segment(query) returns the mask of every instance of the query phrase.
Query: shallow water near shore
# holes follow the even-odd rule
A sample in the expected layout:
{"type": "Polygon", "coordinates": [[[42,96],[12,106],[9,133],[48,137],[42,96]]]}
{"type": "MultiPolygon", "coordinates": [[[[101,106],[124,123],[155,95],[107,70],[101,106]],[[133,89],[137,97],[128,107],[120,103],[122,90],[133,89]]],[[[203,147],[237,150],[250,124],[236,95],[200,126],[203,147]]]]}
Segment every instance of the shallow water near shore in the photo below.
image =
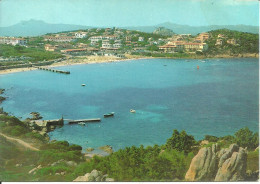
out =
{"type": "Polygon", "coordinates": [[[233,134],[238,130],[246,126],[253,131],[258,131],[258,118],[259,112],[258,105],[259,73],[258,59],[240,58],[242,59],[206,59],[202,60],[174,59],[146,59],[121,62],[55,67],[62,70],[69,70],[71,74],[67,75],[38,70],[27,72],[0,75],[0,88],[6,88],[5,95],[9,98],[1,104],[4,110],[24,119],[28,117],[30,112],[37,111],[46,119],[59,119],[62,115],[66,119],[102,118],[101,123],[90,123],[85,126],[75,125],[66,125],[49,133],[51,139],[64,140],[83,146],[84,150],[88,147],[97,148],[104,145],[111,145],[114,150],[134,145],[138,146],[142,144],[145,146],[157,144],[164,144],[171,135],[174,129],[183,130],[191,134],[198,140],[207,135],[223,136],[233,134]],[[103,118],[103,114],[115,111],[115,117],[103,118]],[[135,109],[137,113],[130,113],[129,109],[135,109]],[[84,82],[85,86],[81,86],[84,82]]]}

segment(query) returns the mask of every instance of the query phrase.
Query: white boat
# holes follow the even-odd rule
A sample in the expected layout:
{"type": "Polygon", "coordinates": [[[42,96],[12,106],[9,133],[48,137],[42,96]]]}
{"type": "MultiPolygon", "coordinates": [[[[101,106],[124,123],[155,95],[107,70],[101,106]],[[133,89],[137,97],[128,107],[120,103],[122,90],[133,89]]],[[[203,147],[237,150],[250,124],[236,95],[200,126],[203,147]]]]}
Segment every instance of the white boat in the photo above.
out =
{"type": "Polygon", "coordinates": [[[81,84],[81,86],[85,86],[85,84],[81,84]]]}
{"type": "Polygon", "coordinates": [[[133,113],[137,112],[133,109],[130,109],[131,114],[132,113],[133,113]]]}
{"type": "Polygon", "coordinates": [[[85,126],[85,123],[83,122],[81,122],[77,124],[84,126],[85,126]]]}

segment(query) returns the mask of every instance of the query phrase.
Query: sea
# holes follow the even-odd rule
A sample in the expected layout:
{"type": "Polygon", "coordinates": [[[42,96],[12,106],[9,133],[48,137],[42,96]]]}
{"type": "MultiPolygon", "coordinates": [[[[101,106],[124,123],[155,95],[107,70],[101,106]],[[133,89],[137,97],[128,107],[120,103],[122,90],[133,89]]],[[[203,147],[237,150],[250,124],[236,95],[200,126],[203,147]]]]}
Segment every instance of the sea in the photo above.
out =
{"type": "Polygon", "coordinates": [[[70,71],[70,75],[55,73],[47,71],[38,70],[0,75],[0,88],[6,89],[4,96],[8,98],[1,105],[5,111],[22,119],[30,118],[30,112],[39,112],[45,120],[63,118],[72,120],[94,118],[102,118],[100,123],[89,123],[85,126],[77,125],[70,125],[65,120],[65,125],[49,133],[50,140],[65,140],[72,144],[77,144],[82,146],[84,150],[89,147],[95,148],[96,152],[100,152],[98,146],[111,145],[114,151],[131,146],[151,146],[155,144],[162,145],[171,137],[174,129],[180,131],[184,130],[198,140],[203,139],[205,135],[221,136],[232,135],[241,128],[246,127],[256,133],[259,128],[259,63],[257,58],[241,58],[235,59],[144,59],[119,62],[63,66],[55,69],[70,71]],[[103,115],[110,112],[115,112],[114,117],[104,118],[103,115]],[[129,109],[134,109],[137,113],[131,113],[129,109]]]}

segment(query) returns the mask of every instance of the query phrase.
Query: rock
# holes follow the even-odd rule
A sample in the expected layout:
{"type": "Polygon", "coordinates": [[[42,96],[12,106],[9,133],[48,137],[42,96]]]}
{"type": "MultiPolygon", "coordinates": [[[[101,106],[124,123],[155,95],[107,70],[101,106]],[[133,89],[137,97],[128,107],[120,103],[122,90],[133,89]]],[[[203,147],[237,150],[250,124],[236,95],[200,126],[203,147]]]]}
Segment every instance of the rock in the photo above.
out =
{"type": "Polygon", "coordinates": [[[53,131],[56,127],[54,125],[50,125],[50,130],[53,131]]]}
{"type": "Polygon", "coordinates": [[[198,154],[193,158],[189,169],[187,173],[186,174],[185,179],[188,181],[210,181],[214,180],[214,177],[217,171],[217,152],[218,146],[217,144],[213,144],[212,147],[205,147],[199,150],[198,154]]]}
{"type": "Polygon", "coordinates": [[[219,154],[218,157],[219,155],[220,159],[219,162],[218,167],[222,167],[221,166],[228,157],[229,159],[234,151],[238,151],[239,147],[235,144],[231,144],[229,148],[225,149],[222,149],[219,154]]]}
{"type": "Polygon", "coordinates": [[[34,168],[28,172],[28,174],[32,174],[36,172],[35,171],[38,169],[36,168],[34,168]]]}
{"type": "Polygon", "coordinates": [[[201,145],[205,145],[209,144],[209,141],[207,140],[202,140],[200,144],[201,145]]]}
{"type": "Polygon", "coordinates": [[[246,167],[247,153],[246,149],[244,149],[235,144],[230,145],[230,147],[225,149],[218,150],[217,144],[213,144],[212,147],[205,147],[200,149],[197,155],[193,158],[188,171],[185,176],[186,181],[244,181],[246,178],[246,167]]]}
{"type": "Polygon", "coordinates": [[[47,133],[45,132],[41,132],[43,131],[39,132],[39,134],[43,136],[47,136],[47,133]]]}
{"type": "Polygon", "coordinates": [[[64,172],[61,172],[60,175],[65,175],[66,174],[65,170],[64,172]]]}
{"type": "Polygon", "coordinates": [[[77,163],[73,161],[68,161],[65,163],[69,166],[77,166],[77,163]]]}
{"type": "Polygon", "coordinates": [[[87,178],[84,176],[79,176],[74,180],[72,181],[80,182],[89,181],[88,178],[87,178]]]}
{"type": "Polygon", "coordinates": [[[93,150],[95,149],[90,147],[85,150],[88,152],[90,152],[95,151],[93,150]]]}
{"type": "Polygon", "coordinates": [[[17,164],[14,166],[18,167],[22,167],[22,164],[17,164]]]}
{"type": "Polygon", "coordinates": [[[98,148],[110,154],[111,153],[113,152],[112,146],[108,145],[104,146],[98,148]]]}
{"type": "Polygon", "coordinates": [[[46,132],[47,134],[48,130],[46,127],[43,127],[41,131],[44,132],[46,132]]]}
{"type": "Polygon", "coordinates": [[[49,165],[51,166],[55,166],[63,162],[66,162],[64,161],[66,160],[63,159],[59,160],[49,165]]]}
{"type": "MultiPolygon", "coordinates": [[[[219,161],[222,161],[222,163],[219,168],[219,169],[215,178],[215,181],[244,181],[246,177],[246,167],[247,155],[246,150],[240,147],[238,151],[238,153],[236,149],[239,146],[235,145],[236,146],[233,153],[228,157],[226,156],[225,158],[227,159],[223,160],[223,159],[219,161]]],[[[235,147],[232,147],[229,151],[235,147]]],[[[222,158],[224,155],[221,157],[222,158]]]]}
{"type": "Polygon", "coordinates": [[[99,176],[99,172],[97,170],[93,170],[90,174],[91,174],[91,176],[95,177],[95,178],[99,176]]]}
{"type": "Polygon", "coordinates": [[[62,175],[59,173],[55,173],[55,175],[62,175]]]}
{"type": "Polygon", "coordinates": [[[114,181],[114,179],[110,178],[106,178],[109,176],[107,175],[103,175],[101,171],[94,170],[90,173],[86,173],[84,176],[80,176],[78,177],[74,180],[72,181],[82,181],[97,182],[108,181],[106,180],[110,181],[114,181]]]}
{"type": "Polygon", "coordinates": [[[114,179],[112,178],[106,178],[106,180],[104,181],[109,182],[114,182],[114,179]]]}

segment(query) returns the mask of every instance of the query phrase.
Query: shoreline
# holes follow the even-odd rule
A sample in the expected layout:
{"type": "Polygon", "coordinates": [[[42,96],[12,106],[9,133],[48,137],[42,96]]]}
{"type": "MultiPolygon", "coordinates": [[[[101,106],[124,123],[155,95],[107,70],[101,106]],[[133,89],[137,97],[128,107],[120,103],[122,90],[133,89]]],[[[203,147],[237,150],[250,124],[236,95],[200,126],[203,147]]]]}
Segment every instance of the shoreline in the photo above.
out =
{"type": "MultiPolygon", "coordinates": [[[[69,66],[87,64],[94,64],[103,63],[122,62],[131,60],[148,59],[153,59],[150,57],[140,57],[136,56],[128,58],[121,58],[105,56],[95,56],[85,57],[86,56],[82,57],[70,59],[69,59],[56,63],[50,64],[52,65],[46,65],[42,67],[46,67],[51,68],[56,67],[69,66]],[[80,61],[81,60],[83,61],[80,61]]],[[[28,67],[24,68],[17,68],[2,70],[0,70],[0,75],[10,74],[12,73],[25,72],[29,71],[38,70],[37,68],[31,67],[28,67]]]]}
{"type": "MultiPolygon", "coordinates": [[[[105,63],[118,62],[122,62],[131,60],[148,59],[215,59],[238,58],[236,59],[243,58],[258,58],[259,60],[259,55],[251,54],[246,54],[244,55],[233,56],[227,55],[220,55],[212,56],[204,57],[206,56],[190,57],[185,57],[181,58],[175,57],[153,57],[133,55],[128,55],[128,57],[126,58],[119,58],[112,56],[79,56],[72,59],[68,59],[60,62],[51,64],[52,65],[46,65],[42,67],[47,67],[49,68],[67,66],[73,65],[92,64],[105,63]]],[[[0,75],[15,73],[22,72],[37,70],[37,68],[31,67],[28,67],[24,68],[15,68],[3,70],[0,70],[0,75]]]]}

